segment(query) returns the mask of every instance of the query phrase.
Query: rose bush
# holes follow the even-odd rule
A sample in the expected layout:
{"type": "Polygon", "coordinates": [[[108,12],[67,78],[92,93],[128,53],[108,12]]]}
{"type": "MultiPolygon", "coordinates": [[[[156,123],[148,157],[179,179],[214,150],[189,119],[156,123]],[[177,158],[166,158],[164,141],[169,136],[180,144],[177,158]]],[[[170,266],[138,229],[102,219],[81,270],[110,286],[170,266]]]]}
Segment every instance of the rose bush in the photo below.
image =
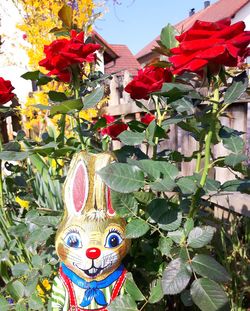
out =
{"type": "Polygon", "coordinates": [[[154,66],[148,66],[143,69],[139,70],[137,76],[135,76],[131,82],[125,87],[125,91],[129,93],[132,99],[148,99],[150,94],[159,90],[160,90],[164,82],[171,82],[172,78],[172,74],[168,68],[162,68],[154,66]]]}
{"type": "Polygon", "coordinates": [[[4,78],[0,77],[0,105],[2,105],[6,103],[12,99],[15,95],[15,94],[11,92],[15,89],[14,88],[9,80],[5,80],[4,78]]]}
{"type": "Polygon", "coordinates": [[[235,67],[250,54],[247,48],[250,38],[250,31],[244,31],[245,27],[245,23],[241,21],[231,25],[231,19],[226,19],[216,22],[206,22],[197,20],[191,28],[175,38],[180,42],[179,46],[171,49],[173,55],[168,59],[173,65],[173,73],[179,75],[186,71],[200,73],[204,67],[208,66],[212,73],[218,73],[221,66],[226,66],[235,67]]]}
{"type": "MultiPolygon", "coordinates": [[[[79,35],[70,34],[72,38],[55,40],[50,46],[44,62],[49,71],[58,70],[69,84],[66,92],[61,89],[48,92],[49,106],[44,106],[37,98],[37,109],[44,109],[50,118],[57,117],[58,129],[48,125],[40,135],[40,140],[36,141],[21,131],[16,134],[13,141],[0,147],[0,160],[6,160],[5,168],[9,176],[0,176],[0,258],[1,310],[52,310],[51,287],[59,266],[54,247],[55,232],[62,216],[63,204],[61,189],[67,173],[67,166],[74,154],[82,150],[95,153],[112,150],[118,161],[98,171],[99,175],[109,187],[113,206],[118,214],[127,219],[126,237],[132,239],[131,248],[125,264],[129,272],[123,294],[117,298],[107,307],[109,311],[126,310],[160,311],[189,309],[207,311],[229,310],[235,306],[242,311],[247,305],[247,280],[249,260],[247,254],[249,239],[242,217],[239,237],[236,227],[232,227],[231,222],[225,224],[213,218],[214,205],[209,199],[219,193],[230,191],[249,193],[249,172],[242,133],[221,124],[220,117],[230,116],[229,107],[245,94],[248,86],[248,79],[246,71],[226,73],[224,58],[220,60],[216,46],[214,47],[216,63],[206,59],[201,67],[193,72],[195,77],[194,81],[176,75],[173,79],[169,68],[176,70],[173,64],[161,61],[140,71],[127,89],[135,99],[150,99],[150,105],[146,102],[134,101],[146,114],[142,117],[125,123],[106,114],[99,118],[95,123],[85,119],[82,114],[91,108],[99,107],[105,92],[106,76],[98,71],[82,77],[79,70],[87,63],[81,64],[82,57],[91,62],[96,57],[91,53],[82,53],[83,37],[79,29],[79,35]],[[195,140],[196,150],[187,156],[185,148],[171,149],[168,139],[174,138],[171,127],[183,131],[185,135],[195,140]],[[240,174],[236,178],[222,183],[212,177],[212,171],[218,167],[240,174]],[[199,79],[200,70],[214,64],[221,74],[204,71],[202,82],[206,81],[207,95],[192,87],[199,79]],[[196,163],[189,176],[183,176],[182,165],[191,161],[196,163]],[[229,151],[219,156],[213,152],[218,144],[222,145],[229,151]],[[119,139],[123,147],[115,149],[112,139],[119,139]],[[68,48],[70,41],[75,49],[68,48]],[[70,79],[71,69],[75,79],[70,79]],[[227,73],[231,80],[226,81],[227,73]],[[13,159],[18,161],[14,166],[13,159]]],[[[160,47],[164,56],[178,43],[175,39],[175,31],[170,25],[162,30],[160,47]]],[[[200,22],[200,29],[191,32],[191,36],[206,36],[213,26],[215,33],[220,26],[225,39],[228,24],[200,22]]],[[[39,85],[57,78],[41,76],[40,71],[28,72],[23,77],[39,85]]],[[[248,54],[247,45],[240,47],[240,63],[248,54]]],[[[3,118],[8,117],[13,107],[0,109],[3,118]]],[[[236,31],[243,42],[248,36],[244,30],[240,33],[237,25],[236,31]]],[[[206,45],[201,41],[201,48],[206,45]]]]}
{"type": "Polygon", "coordinates": [[[53,76],[57,76],[61,81],[66,82],[70,82],[72,78],[72,72],[70,67],[73,65],[79,65],[80,67],[83,62],[93,63],[96,59],[96,55],[93,53],[99,49],[100,49],[100,45],[91,43],[84,43],[84,32],[77,33],[75,30],[71,30],[70,34],[71,38],[69,39],[64,38],[55,40],[51,44],[44,47],[44,51],[46,58],[40,61],[39,65],[49,70],[48,75],[53,76]]]}

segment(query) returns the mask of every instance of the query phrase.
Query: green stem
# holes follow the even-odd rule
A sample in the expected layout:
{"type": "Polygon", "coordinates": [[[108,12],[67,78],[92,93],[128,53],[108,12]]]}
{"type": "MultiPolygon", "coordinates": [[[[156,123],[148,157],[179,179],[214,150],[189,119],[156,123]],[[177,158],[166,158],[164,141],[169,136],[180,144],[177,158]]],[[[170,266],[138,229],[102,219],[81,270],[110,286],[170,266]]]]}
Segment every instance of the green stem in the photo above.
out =
{"type": "MultiPolygon", "coordinates": [[[[215,132],[216,121],[218,108],[218,104],[217,103],[213,103],[212,117],[211,124],[210,128],[205,139],[205,153],[204,164],[204,168],[201,179],[200,184],[201,188],[202,187],[205,185],[210,166],[211,152],[211,145],[213,133],[215,132]]],[[[215,100],[219,100],[219,90],[218,83],[216,83],[216,87],[214,91],[214,98],[215,100]]]]}
{"type": "Polygon", "coordinates": [[[195,169],[195,173],[199,173],[201,165],[202,154],[201,150],[197,155],[196,165],[195,169]]]}
{"type": "MultiPolygon", "coordinates": [[[[78,133],[82,148],[82,150],[83,150],[87,149],[85,148],[85,144],[81,133],[81,124],[80,120],[79,113],[77,113],[75,114],[75,118],[77,125],[77,129],[78,133]]],[[[75,93],[75,99],[78,99],[79,97],[79,88],[80,87],[76,86],[74,91],[75,93]]]]}
{"type": "MultiPolygon", "coordinates": [[[[209,129],[205,137],[205,147],[204,166],[199,186],[195,194],[193,195],[190,209],[188,217],[192,218],[193,217],[195,216],[199,209],[199,202],[202,195],[202,189],[204,186],[206,182],[209,171],[211,167],[210,163],[211,157],[211,149],[213,133],[215,132],[216,122],[217,117],[218,119],[218,113],[219,91],[219,84],[217,79],[215,82],[214,92],[211,101],[213,104],[212,112],[211,117],[211,121],[209,129]]],[[[201,160],[201,151],[198,153],[200,154],[197,158],[196,168],[196,172],[199,172],[200,168],[201,160]]]]}
{"type": "MultiPolygon", "coordinates": [[[[167,107],[167,104],[163,113],[161,113],[160,109],[159,100],[157,97],[154,101],[155,103],[157,115],[157,120],[156,122],[159,127],[161,127],[163,121],[167,112],[168,105],[167,107]]],[[[155,137],[154,140],[153,152],[153,156],[152,159],[155,160],[156,158],[157,152],[157,148],[159,141],[159,137],[155,137]]]]}
{"type": "Polygon", "coordinates": [[[66,119],[66,115],[64,114],[62,114],[60,122],[61,124],[61,129],[62,143],[62,147],[64,147],[65,141],[65,133],[66,119]]]}
{"type": "Polygon", "coordinates": [[[79,116],[79,113],[77,113],[77,115],[75,117],[76,123],[77,121],[77,129],[78,133],[82,148],[82,150],[83,150],[87,149],[85,148],[85,144],[81,133],[81,124],[79,116]]]}

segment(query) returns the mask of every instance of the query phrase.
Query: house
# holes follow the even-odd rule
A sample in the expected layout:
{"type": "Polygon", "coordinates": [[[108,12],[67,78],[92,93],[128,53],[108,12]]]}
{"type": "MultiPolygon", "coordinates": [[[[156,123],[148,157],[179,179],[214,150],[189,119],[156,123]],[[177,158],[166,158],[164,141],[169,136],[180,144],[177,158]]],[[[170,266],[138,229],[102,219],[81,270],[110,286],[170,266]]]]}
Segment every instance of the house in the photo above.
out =
{"type": "Polygon", "coordinates": [[[106,74],[113,74],[113,77],[110,83],[110,97],[109,106],[119,105],[124,103],[130,101],[129,95],[123,91],[125,85],[131,81],[132,77],[136,75],[141,66],[135,57],[126,45],[120,44],[110,44],[102,38],[103,37],[94,30],[92,37],[94,41],[102,46],[102,50],[99,52],[98,57],[101,61],[100,60],[99,70],[106,74]]]}
{"type": "MultiPolygon", "coordinates": [[[[210,5],[210,1],[204,1],[204,9],[200,10],[199,12],[195,13],[191,9],[190,15],[192,15],[175,25],[175,27],[180,33],[187,30],[193,25],[196,20],[200,20],[214,22],[226,18],[231,18],[233,23],[237,22],[241,20],[245,22],[246,28],[250,30],[250,0],[218,0],[218,1],[210,5]]],[[[151,50],[158,45],[156,40],[160,40],[160,35],[152,41],[138,52],[135,56],[140,64],[144,66],[158,55],[151,50]]]]}

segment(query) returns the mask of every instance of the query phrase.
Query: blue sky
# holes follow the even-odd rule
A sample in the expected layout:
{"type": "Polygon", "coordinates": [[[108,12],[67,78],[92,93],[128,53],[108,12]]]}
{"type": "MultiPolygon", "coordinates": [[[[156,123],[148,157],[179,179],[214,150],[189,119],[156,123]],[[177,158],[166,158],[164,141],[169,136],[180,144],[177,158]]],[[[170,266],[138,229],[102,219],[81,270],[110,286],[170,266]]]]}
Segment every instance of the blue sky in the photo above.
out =
{"type": "MultiPolygon", "coordinates": [[[[96,21],[96,29],[107,42],[115,44],[126,44],[134,54],[138,52],[146,45],[159,35],[162,28],[169,23],[173,25],[184,19],[188,16],[190,9],[195,8],[196,12],[200,10],[204,7],[204,0],[117,0],[122,4],[113,6],[113,0],[108,0],[108,8],[109,12],[105,14],[102,20],[96,21]]],[[[217,2],[214,0],[209,1],[212,3],[217,2]]]]}

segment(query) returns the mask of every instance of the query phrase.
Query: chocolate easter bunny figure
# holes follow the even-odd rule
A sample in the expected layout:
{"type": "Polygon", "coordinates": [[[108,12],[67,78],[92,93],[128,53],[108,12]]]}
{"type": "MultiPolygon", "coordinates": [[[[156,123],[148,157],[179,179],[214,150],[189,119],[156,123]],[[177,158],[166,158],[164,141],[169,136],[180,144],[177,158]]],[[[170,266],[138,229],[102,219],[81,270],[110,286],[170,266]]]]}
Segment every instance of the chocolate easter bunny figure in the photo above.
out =
{"type": "Polygon", "coordinates": [[[109,304],[113,300],[119,295],[125,279],[126,271],[121,261],[126,254],[130,245],[130,241],[125,239],[125,220],[116,216],[111,204],[110,191],[105,185],[97,173],[100,169],[104,167],[114,160],[110,153],[94,154],[89,154],[85,152],[80,152],[73,159],[65,183],[63,191],[65,207],[65,213],[62,221],[59,226],[56,237],[56,250],[60,260],[61,264],[59,271],[59,275],[55,278],[52,290],[52,310],[72,311],[89,310],[93,310],[104,311],[109,304]]]}

